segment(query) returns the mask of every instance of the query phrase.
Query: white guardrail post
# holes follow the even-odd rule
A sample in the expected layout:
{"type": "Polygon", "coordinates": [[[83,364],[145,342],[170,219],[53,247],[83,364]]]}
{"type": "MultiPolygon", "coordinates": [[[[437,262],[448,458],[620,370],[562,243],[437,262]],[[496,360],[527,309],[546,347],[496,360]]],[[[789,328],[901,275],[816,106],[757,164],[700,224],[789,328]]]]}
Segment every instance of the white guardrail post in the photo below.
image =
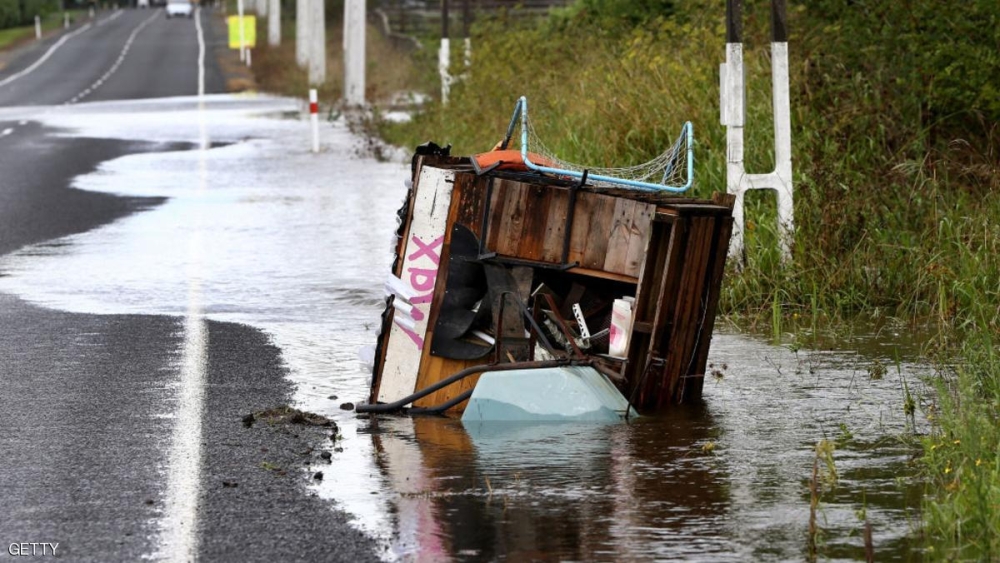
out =
{"type": "Polygon", "coordinates": [[[312,135],[312,153],[319,153],[319,131],[318,108],[318,97],[316,89],[309,89],[309,106],[312,135]]]}
{"type": "Polygon", "coordinates": [[[772,42],[771,46],[775,161],[775,171],[763,174],[747,174],[744,164],[745,90],[742,36],[742,0],[727,0],[727,28],[726,62],[720,66],[720,104],[721,122],[727,129],[727,192],[736,196],[733,214],[734,223],[729,256],[739,261],[743,260],[745,227],[744,198],[746,192],[753,189],[772,189],[776,192],[781,251],[785,262],[790,261],[794,232],[794,212],[791,155],[791,137],[786,0],[772,0],[772,42]]]}

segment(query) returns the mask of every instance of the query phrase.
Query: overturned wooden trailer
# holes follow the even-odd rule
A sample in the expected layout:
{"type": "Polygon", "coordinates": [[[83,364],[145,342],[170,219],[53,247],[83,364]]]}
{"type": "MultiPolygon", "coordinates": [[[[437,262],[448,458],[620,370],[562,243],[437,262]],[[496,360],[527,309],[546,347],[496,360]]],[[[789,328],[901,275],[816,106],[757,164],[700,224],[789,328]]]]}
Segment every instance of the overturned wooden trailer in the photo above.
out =
{"type": "Polygon", "coordinates": [[[494,170],[478,174],[471,158],[450,157],[442,151],[427,150],[414,157],[412,185],[399,219],[397,258],[387,285],[387,304],[375,357],[369,405],[359,411],[392,410],[399,407],[461,411],[482,372],[585,364],[606,375],[638,411],[651,411],[700,398],[732,223],[732,199],[721,194],[708,201],[649,191],[592,186],[583,181],[529,172],[494,170]],[[617,307],[630,313],[624,326],[615,317],[617,307]]]}

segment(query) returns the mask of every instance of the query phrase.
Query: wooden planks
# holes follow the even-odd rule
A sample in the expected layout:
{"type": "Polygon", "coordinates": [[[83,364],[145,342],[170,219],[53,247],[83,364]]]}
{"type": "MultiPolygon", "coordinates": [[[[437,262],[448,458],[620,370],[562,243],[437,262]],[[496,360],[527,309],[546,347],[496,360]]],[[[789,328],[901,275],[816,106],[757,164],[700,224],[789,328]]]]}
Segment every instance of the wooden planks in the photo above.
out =
{"type": "MultiPolygon", "coordinates": [[[[641,197],[626,191],[610,193],[583,189],[577,190],[572,223],[568,220],[573,189],[564,184],[555,185],[509,177],[477,176],[463,169],[451,168],[455,180],[444,202],[432,200],[432,206],[447,205],[447,228],[440,248],[440,262],[434,282],[433,304],[443,301],[451,248],[451,225],[461,223],[485,240],[485,251],[531,263],[563,265],[563,247],[568,237],[568,262],[580,263],[569,272],[574,276],[636,285],[635,315],[628,359],[623,366],[628,392],[635,391],[636,407],[646,410],[662,409],[675,402],[698,399],[700,394],[732,225],[732,202],[721,196],[711,202],[679,198],[641,197]],[[488,204],[489,208],[484,234],[483,214],[488,204]]],[[[420,367],[411,391],[423,388],[472,365],[486,363],[490,358],[467,362],[431,356],[429,346],[424,346],[412,364],[420,367]]],[[[475,386],[477,377],[470,378],[416,402],[417,406],[436,406],[475,386]]],[[[419,222],[409,219],[401,248],[404,260],[415,255],[416,247],[405,248],[410,238],[421,235],[419,222]]],[[[419,266],[421,288],[431,273],[425,265],[400,262],[396,271],[409,279],[419,266]]],[[[431,307],[427,315],[425,340],[432,338],[438,307],[431,307]]],[[[392,346],[384,346],[382,367],[400,364],[400,357],[393,359],[392,346]]],[[[410,210],[414,218],[421,203],[418,195],[410,210]]],[[[420,177],[429,164],[422,162],[420,177]]],[[[386,394],[379,392],[379,399],[386,401],[386,394]]]]}
{"type": "MultiPolygon", "coordinates": [[[[451,206],[449,210],[448,225],[464,224],[477,234],[480,229],[482,208],[485,203],[486,182],[477,181],[477,177],[471,174],[456,174],[451,196],[451,206]]],[[[414,389],[419,390],[434,384],[468,367],[489,361],[489,357],[478,360],[458,360],[431,355],[429,345],[423,348],[419,363],[419,370],[414,389]]],[[[436,305],[431,310],[426,341],[431,342],[447,282],[451,245],[451,229],[447,230],[443,244],[441,266],[438,275],[433,301],[436,305]]],[[[474,387],[478,379],[478,375],[447,387],[414,402],[414,406],[423,407],[435,406],[452,399],[463,392],[474,387]]],[[[461,411],[464,407],[464,403],[456,410],[461,411]]]]}
{"type": "MultiPolygon", "coordinates": [[[[683,381],[686,385],[681,386],[679,401],[686,402],[701,398],[707,361],[717,310],[718,303],[733,224],[733,219],[730,215],[719,217],[712,244],[712,254],[709,258],[710,277],[707,282],[705,301],[704,323],[701,328],[702,334],[698,344],[693,353],[695,354],[692,369],[686,376],[695,376],[683,381]]],[[[735,195],[715,193],[712,199],[713,203],[727,208],[731,210],[735,203],[735,195]]]]}
{"type": "Polygon", "coordinates": [[[492,197],[486,248],[503,256],[531,261],[561,264],[566,229],[571,228],[567,263],[577,262],[581,268],[637,278],[645,251],[651,222],[656,210],[656,204],[642,202],[590,192],[578,192],[572,224],[568,226],[570,188],[521,183],[505,179],[496,179],[492,197]]]}
{"type": "Polygon", "coordinates": [[[719,214],[717,208],[711,209],[712,213],[703,213],[696,207],[683,208],[679,206],[668,213],[658,212],[650,240],[650,251],[643,269],[637,294],[635,327],[643,329],[633,331],[633,342],[641,348],[629,350],[630,365],[626,373],[638,407],[647,410],[660,410],[673,403],[699,399],[704,372],[732,224],[731,215],[719,214]]]}
{"type": "Polygon", "coordinates": [[[425,348],[428,326],[427,316],[432,308],[432,293],[437,285],[436,280],[439,270],[446,270],[446,261],[441,261],[439,248],[450,229],[446,228],[450,205],[452,171],[424,166],[421,170],[412,203],[412,216],[403,246],[399,273],[401,280],[414,291],[413,308],[413,328],[408,328],[397,320],[392,324],[385,341],[383,362],[376,400],[383,402],[393,402],[411,394],[418,377],[417,362],[425,348]]]}

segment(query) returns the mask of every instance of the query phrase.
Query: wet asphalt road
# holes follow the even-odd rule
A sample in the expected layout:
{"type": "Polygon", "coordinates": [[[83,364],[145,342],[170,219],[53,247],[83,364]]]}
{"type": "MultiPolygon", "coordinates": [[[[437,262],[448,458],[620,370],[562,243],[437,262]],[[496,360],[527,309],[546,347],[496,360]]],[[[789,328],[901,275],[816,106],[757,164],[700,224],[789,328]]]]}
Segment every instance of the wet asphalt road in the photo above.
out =
{"type": "MultiPolygon", "coordinates": [[[[73,561],[197,560],[208,561],[360,561],[377,559],[375,542],[347,526],[345,514],[311,494],[307,484],[315,471],[337,471],[317,453],[332,446],[329,429],[259,424],[246,428],[241,420],[245,414],[288,403],[292,392],[279,351],[259,330],[243,325],[202,320],[204,344],[200,458],[196,479],[197,517],[190,557],[167,540],[170,456],[182,398],[178,390],[185,365],[185,340],[192,333],[183,318],[135,315],[82,315],[46,309],[0,293],[0,507],[0,558],[9,557],[10,544],[25,542],[59,543],[56,556],[73,561]]],[[[198,44],[194,21],[164,19],[161,12],[136,10],[101,14],[98,21],[55,48],[60,35],[22,50],[0,69],[0,106],[25,106],[196,94],[198,44]]],[[[149,151],[186,150],[190,146],[61,137],[31,121],[0,121],[0,255],[65,235],[82,232],[162,203],[158,198],[125,198],[71,189],[72,179],[117,156],[149,151]]],[[[207,93],[221,91],[224,76],[208,57],[204,82],[207,93]]],[[[205,24],[208,48],[222,40],[205,24]]]]}

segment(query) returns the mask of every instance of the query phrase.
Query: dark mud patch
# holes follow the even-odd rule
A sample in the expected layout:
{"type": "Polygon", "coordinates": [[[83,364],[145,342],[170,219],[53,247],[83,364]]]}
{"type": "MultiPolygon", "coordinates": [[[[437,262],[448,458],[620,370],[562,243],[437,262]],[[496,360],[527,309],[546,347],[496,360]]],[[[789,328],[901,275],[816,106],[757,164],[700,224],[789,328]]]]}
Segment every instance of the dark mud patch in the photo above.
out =
{"type": "Polygon", "coordinates": [[[289,406],[281,406],[248,414],[242,420],[243,424],[248,427],[257,422],[262,422],[271,425],[285,424],[310,426],[337,429],[336,423],[323,416],[293,408],[289,406]]]}

